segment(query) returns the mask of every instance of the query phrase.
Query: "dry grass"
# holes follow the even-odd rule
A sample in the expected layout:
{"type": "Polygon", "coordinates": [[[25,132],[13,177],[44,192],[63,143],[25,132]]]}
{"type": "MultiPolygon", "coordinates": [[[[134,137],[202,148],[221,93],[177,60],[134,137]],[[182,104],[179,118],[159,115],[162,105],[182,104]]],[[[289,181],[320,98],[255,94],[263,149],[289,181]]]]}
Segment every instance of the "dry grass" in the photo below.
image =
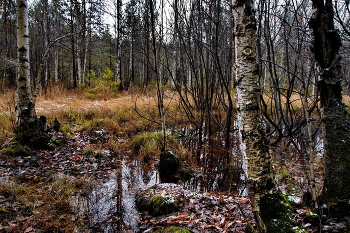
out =
{"type": "Polygon", "coordinates": [[[39,229],[43,232],[75,232],[78,230],[86,230],[84,224],[83,216],[80,213],[80,207],[74,205],[74,198],[79,194],[84,194],[81,192],[90,192],[87,190],[92,190],[92,182],[87,179],[80,178],[74,179],[67,177],[61,177],[49,182],[32,181],[28,183],[27,179],[24,184],[19,178],[13,181],[0,183],[0,195],[13,204],[8,206],[4,210],[11,214],[15,210],[14,214],[17,214],[14,221],[8,226],[12,231],[10,232],[21,232],[35,222],[35,229],[39,229]],[[15,220],[16,224],[12,224],[15,220]]]}
{"type": "MultiPolygon", "coordinates": [[[[38,116],[42,115],[46,116],[51,126],[56,117],[62,124],[62,129],[65,133],[74,130],[89,130],[95,128],[103,128],[116,135],[133,135],[142,131],[151,131],[158,130],[161,126],[155,122],[160,122],[156,102],[156,97],[151,94],[144,94],[140,95],[136,94],[124,93],[118,97],[114,98],[100,99],[92,99],[86,96],[84,92],[80,91],[68,91],[59,87],[56,88],[52,87],[36,99],[36,110],[38,116]]],[[[0,142],[13,135],[14,109],[15,104],[14,97],[14,92],[0,95],[0,142]]],[[[165,100],[165,105],[167,108],[167,121],[169,125],[174,125],[186,121],[184,114],[182,114],[173,94],[169,94],[170,97],[165,100]]]]}
{"type": "MultiPolygon", "coordinates": [[[[147,132],[141,133],[135,136],[131,142],[131,147],[134,153],[140,155],[144,157],[155,157],[160,155],[163,142],[163,136],[162,132],[159,131],[155,132],[147,132]]],[[[179,158],[184,160],[188,152],[170,132],[167,132],[167,136],[166,138],[167,144],[167,148],[175,153],[179,158]]]]}

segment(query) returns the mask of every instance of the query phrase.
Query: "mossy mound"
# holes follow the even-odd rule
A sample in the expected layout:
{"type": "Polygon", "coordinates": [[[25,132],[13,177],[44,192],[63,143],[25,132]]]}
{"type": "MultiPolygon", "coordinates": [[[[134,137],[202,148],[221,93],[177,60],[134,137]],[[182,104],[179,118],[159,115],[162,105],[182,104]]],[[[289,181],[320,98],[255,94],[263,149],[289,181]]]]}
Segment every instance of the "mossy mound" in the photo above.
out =
{"type": "Polygon", "coordinates": [[[137,198],[136,202],[136,206],[139,211],[147,211],[153,216],[158,216],[168,214],[175,212],[179,210],[179,207],[178,202],[173,194],[167,193],[162,193],[164,194],[159,194],[148,196],[143,196],[142,194],[137,198]]]}
{"type": "Polygon", "coordinates": [[[293,219],[294,215],[294,211],[286,197],[280,192],[272,194],[268,194],[261,198],[260,203],[261,212],[261,216],[267,228],[268,232],[279,233],[283,233],[287,232],[291,230],[291,223],[293,219]]]}
{"type": "Polygon", "coordinates": [[[308,232],[304,229],[299,227],[293,227],[290,232],[293,233],[306,233],[308,232]]]}
{"type": "Polygon", "coordinates": [[[176,200],[174,195],[169,193],[164,193],[166,194],[160,194],[153,197],[152,200],[151,212],[150,213],[154,216],[158,216],[175,212],[179,210],[179,208],[177,200],[176,200]]]}
{"type": "Polygon", "coordinates": [[[160,172],[160,177],[163,178],[169,177],[175,175],[179,169],[181,164],[179,159],[172,151],[166,150],[167,151],[163,151],[160,155],[160,161],[158,166],[159,174],[160,172]]]}
{"type": "Polygon", "coordinates": [[[47,132],[51,129],[51,127],[47,125],[47,120],[45,116],[41,116],[38,118],[33,122],[28,123],[28,125],[22,126],[20,126],[16,129],[14,141],[18,142],[19,144],[27,146],[33,149],[46,149],[51,150],[57,147],[58,143],[54,140],[52,138],[47,132]]]}
{"type": "Polygon", "coordinates": [[[23,145],[32,149],[37,149],[52,150],[56,148],[60,145],[63,144],[67,143],[67,139],[65,138],[61,138],[55,139],[53,138],[48,134],[44,132],[29,132],[27,133],[17,134],[14,140],[17,144],[23,145]]]}
{"type": "Polygon", "coordinates": [[[174,227],[170,227],[165,229],[155,231],[155,233],[190,233],[192,232],[188,230],[183,228],[180,228],[173,226],[174,227]]]}

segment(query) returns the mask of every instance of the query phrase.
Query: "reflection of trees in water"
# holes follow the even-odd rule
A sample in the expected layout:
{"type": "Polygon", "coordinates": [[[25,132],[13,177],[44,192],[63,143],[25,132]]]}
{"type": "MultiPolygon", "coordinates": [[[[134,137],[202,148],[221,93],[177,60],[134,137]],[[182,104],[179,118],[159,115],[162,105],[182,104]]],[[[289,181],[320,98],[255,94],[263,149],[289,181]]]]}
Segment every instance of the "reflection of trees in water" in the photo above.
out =
{"type": "Polygon", "coordinates": [[[96,186],[90,194],[84,197],[80,197],[79,201],[81,208],[87,216],[89,222],[88,223],[91,230],[102,232],[123,232],[126,230],[131,230],[136,231],[136,228],[139,221],[139,216],[135,206],[135,192],[139,189],[145,189],[150,187],[157,183],[157,173],[153,166],[144,166],[138,159],[128,162],[118,158],[116,161],[116,165],[115,172],[110,175],[109,180],[96,186]]]}
{"type": "Polygon", "coordinates": [[[242,164],[242,158],[237,139],[236,131],[231,133],[229,137],[230,145],[226,145],[228,140],[225,140],[226,133],[219,132],[204,136],[199,134],[204,131],[196,130],[187,131],[183,134],[181,139],[183,144],[185,144],[187,148],[190,148],[190,153],[200,159],[196,159],[197,164],[200,168],[201,172],[195,175],[191,180],[186,183],[186,188],[203,191],[227,191],[237,193],[241,193],[245,188],[242,164]],[[201,153],[198,157],[197,153],[201,153]]]}

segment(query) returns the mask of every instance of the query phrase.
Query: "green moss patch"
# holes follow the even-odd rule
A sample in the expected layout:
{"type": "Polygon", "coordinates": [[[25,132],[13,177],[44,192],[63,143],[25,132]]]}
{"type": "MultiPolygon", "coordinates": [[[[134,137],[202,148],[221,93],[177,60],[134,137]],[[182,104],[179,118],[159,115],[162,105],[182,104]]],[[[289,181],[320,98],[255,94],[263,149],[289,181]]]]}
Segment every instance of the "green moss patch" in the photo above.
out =
{"type": "Polygon", "coordinates": [[[183,228],[180,228],[173,226],[165,229],[155,231],[155,233],[190,233],[192,232],[188,230],[183,228]]]}
{"type": "Polygon", "coordinates": [[[141,193],[139,197],[136,200],[136,206],[139,211],[147,211],[153,216],[158,216],[168,214],[175,212],[179,210],[179,206],[178,202],[176,198],[173,194],[168,193],[156,194],[150,194],[155,190],[151,189],[148,191],[151,193],[147,193],[147,191],[141,193]]]}
{"type": "Polygon", "coordinates": [[[2,149],[0,150],[0,154],[7,156],[12,156],[10,157],[19,156],[28,156],[30,152],[28,147],[26,146],[24,146],[16,142],[14,142],[6,146],[2,149]]]}
{"type": "Polygon", "coordinates": [[[172,194],[167,193],[165,194],[161,194],[157,195],[152,198],[152,202],[151,211],[150,211],[153,216],[158,216],[166,214],[169,214],[178,211],[179,208],[178,203],[174,195],[172,194]]]}
{"type": "Polygon", "coordinates": [[[269,232],[279,233],[283,233],[288,232],[291,228],[291,223],[293,219],[294,215],[294,211],[287,199],[281,192],[277,192],[277,193],[265,195],[265,196],[261,198],[260,206],[261,210],[261,215],[264,222],[269,232]]]}

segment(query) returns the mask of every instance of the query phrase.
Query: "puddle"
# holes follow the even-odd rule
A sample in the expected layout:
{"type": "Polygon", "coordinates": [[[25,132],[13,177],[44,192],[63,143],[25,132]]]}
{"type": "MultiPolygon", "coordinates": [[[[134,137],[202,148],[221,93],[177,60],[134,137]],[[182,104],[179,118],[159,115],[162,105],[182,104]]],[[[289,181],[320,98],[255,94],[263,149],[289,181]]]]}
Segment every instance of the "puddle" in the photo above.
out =
{"type": "Polygon", "coordinates": [[[139,215],[135,205],[135,195],[138,190],[150,188],[159,182],[159,174],[154,167],[145,167],[138,159],[133,161],[122,161],[120,167],[122,168],[111,174],[107,182],[102,183],[95,188],[88,197],[81,197],[79,203],[82,210],[84,212],[89,216],[89,228],[101,232],[123,232],[127,230],[130,230],[134,232],[138,231],[137,226],[139,222],[139,215]]]}
{"type": "MultiPolygon", "coordinates": [[[[107,181],[98,185],[94,189],[87,197],[80,197],[79,204],[83,212],[89,216],[89,228],[99,232],[124,232],[126,231],[139,232],[138,225],[140,221],[140,217],[135,206],[135,196],[138,190],[144,190],[150,188],[156,184],[160,183],[159,174],[154,165],[145,164],[137,159],[131,161],[124,160],[120,162],[121,169],[117,169],[112,173],[107,181]]],[[[212,175],[197,175],[185,183],[183,188],[193,191],[204,192],[214,191],[219,189],[219,185],[224,179],[223,175],[214,171],[212,175]]],[[[239,178],[237,182],[243,181],[245,177],[238,173],[239,178]]],[[[233,186],[240,185],[237,183],[232,183],[233,186]]]]}

